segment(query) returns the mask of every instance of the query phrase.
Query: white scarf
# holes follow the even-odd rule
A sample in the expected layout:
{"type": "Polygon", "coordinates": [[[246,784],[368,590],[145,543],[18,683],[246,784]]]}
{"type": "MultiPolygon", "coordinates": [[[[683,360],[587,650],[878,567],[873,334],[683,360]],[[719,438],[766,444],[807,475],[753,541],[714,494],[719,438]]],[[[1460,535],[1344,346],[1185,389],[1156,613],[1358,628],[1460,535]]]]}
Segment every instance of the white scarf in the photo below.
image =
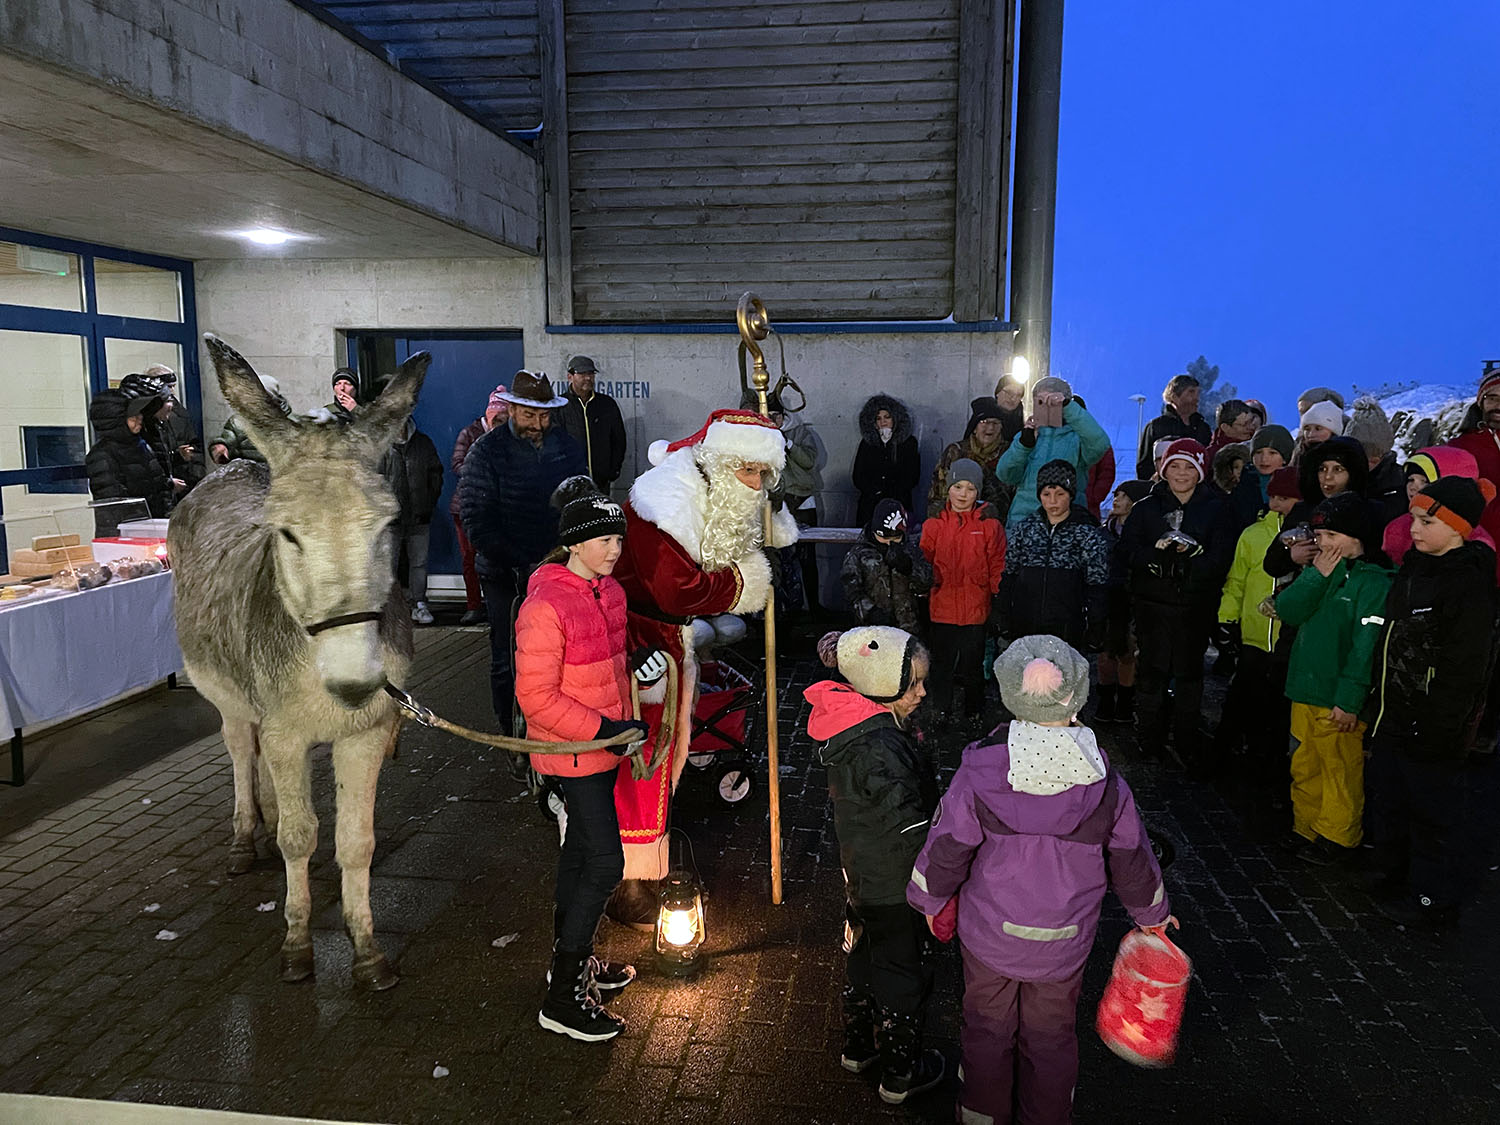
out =
{"type": "Polygon", "coordinates": [[[1093,732],[1085,727],[1049,727],[1015,719],[1010,724],[1008,737],[1009,767],[1007,778],[1013,791],[1044,796],[1059,794],[1077,785],[1089,785],[1105,779],[1107,770],[1093,732]]]}

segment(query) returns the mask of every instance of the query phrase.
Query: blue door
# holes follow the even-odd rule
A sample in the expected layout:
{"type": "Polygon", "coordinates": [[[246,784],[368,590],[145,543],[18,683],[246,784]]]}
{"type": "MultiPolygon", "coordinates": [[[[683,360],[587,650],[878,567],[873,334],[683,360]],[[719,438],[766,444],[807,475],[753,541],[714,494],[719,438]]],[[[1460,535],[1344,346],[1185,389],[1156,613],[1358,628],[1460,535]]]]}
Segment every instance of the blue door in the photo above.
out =
{"type": "MultiPolygon", "coordinates": [[[[452,451],[459,432],[483,414],[489,395],[499,383],[509,384],[514,373],[525,366],[521,331],[436,333],[426,336],[394,334],[397,363],[422,350],[433,356],[415,412],[416,427],[431,438],[446,468],[450,465],[452,451]]],[[[450,468],[445,474],[444,489],[431,526],[429,575],[461,575],[461,561],[455,531],[447,509],[458,482],[450,468]]]]}

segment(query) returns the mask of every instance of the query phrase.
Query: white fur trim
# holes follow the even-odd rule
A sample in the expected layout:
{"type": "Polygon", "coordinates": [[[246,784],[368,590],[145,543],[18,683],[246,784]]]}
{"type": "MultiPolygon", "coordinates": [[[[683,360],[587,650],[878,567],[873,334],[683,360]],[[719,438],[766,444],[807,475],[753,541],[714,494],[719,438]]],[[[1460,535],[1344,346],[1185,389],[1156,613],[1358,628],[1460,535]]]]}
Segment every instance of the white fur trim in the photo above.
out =
{"type": "Polygon", "coordinates": [[[702,562],[701,546],[708,495],[707,484],[697,467],[692,447],[685,447],[665,456],[663,461],[637,478],[630,491],[630,501],[637,514],[669,535],[698,563],[702,562]]]}
{"type": "Polygon", "coordinates": [[[721,420],[713,423],[708,427],[703,444],[708,449],[738,456],[749,462],[762,462],[779,471],[784,468],[786,456],[786,439],[778,429],[767,425],[721,420]]]}
{"type": "Polygon", "coordinates": [[[772,514],[770,545],[777,548],[787,547],[795,544],[799,538],[799,527],[790,510],[784,505],[772,514]]]}
{"type": "Polygon", "coordinates": [[[650,464],[654,466],[660,465],[667,456],[670,443],[664,439],[659,439],[650,443],[647,453],[650,464]]]}
{"type": "Polygon", "coordinates": [[[754,613],[765,609],[771,583],[771,573],[769,563],[764,554],[758,550],[741,558],[736,564],[740,574],[742,585],[741,594],[730,608],[731,613],[754,613]]]}

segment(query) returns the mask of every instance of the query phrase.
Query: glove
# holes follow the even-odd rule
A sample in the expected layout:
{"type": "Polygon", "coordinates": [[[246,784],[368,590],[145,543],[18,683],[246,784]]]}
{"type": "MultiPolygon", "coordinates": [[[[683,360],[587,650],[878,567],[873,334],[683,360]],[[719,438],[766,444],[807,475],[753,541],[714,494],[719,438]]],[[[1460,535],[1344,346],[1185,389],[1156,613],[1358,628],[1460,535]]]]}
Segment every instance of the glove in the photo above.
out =
{"type": "Polygon", "coordinates": [[[1232,647],[1237,639],[1235,623],[1222,621],[1217,623],[1213,635],[1214,647],[1221,652],[1232,647]]]}
{"type": "Polygon", "coordinates": [[[930,927],[933,934],[941,942],[946,943],[952,940],[956,932],[956,920],[958,904],[958,897],[955,893],[945,904],[938,913],[932,917],[930,927]]]}
{"type": "Polygon", "coordinates": [[[617,720],[601,717],[599,728],[595,736],[596,739],[610,738],[625,732],[638,732],[639,737],[628,742],[616,744],[608,748],[613,753],[619,756],[624,756],[630,752],[634,742],[641,741],[649,736],[649,728],[643,720],[633,719],[617,720]]]}
{"type": "Polygon", "coordinates": [[[1005,619],[1004,603],[1001,595],[997,594],[992,597],[987,623],[990,628],[999,629],[1004,625],[1005,619]]]}
{"type": "Polygon", "coordinates": [[[658,649],[642,645],[630,654],[629,665],[639,685],[647,688],[661,679],[667,673],[668,659],[665,653],[658,649]]]}
{"type": "Polygon", "coordinates": [[[1023,427],[1018,436],[1023,447],[1030,449],[1036,445],[1037,439],[1037,429],[1035,425],[1023,427]]]}
{"type": "Polygon", "coordinates": [[[908,576],[913,572],[913,561],[911,556],[904,546],[894,543],[887,552],[887,563],[894,572],[908,576]]]}

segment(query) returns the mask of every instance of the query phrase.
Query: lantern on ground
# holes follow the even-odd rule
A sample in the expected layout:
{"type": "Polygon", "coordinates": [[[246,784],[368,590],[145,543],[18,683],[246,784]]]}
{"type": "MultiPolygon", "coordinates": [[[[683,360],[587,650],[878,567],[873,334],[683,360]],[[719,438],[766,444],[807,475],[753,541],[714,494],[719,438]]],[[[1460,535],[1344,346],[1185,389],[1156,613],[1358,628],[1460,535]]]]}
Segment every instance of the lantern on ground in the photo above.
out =
{"type": "Polygon", "coordinates": [[[663,971],[672,976],[690,976],[700,969],[704,959],[699,953],[706,936],[701,887],[694,873],[682,868],[673,868],[662,883],[660,902],[655,934],[655,947],[659,963],[663,971]]]}

